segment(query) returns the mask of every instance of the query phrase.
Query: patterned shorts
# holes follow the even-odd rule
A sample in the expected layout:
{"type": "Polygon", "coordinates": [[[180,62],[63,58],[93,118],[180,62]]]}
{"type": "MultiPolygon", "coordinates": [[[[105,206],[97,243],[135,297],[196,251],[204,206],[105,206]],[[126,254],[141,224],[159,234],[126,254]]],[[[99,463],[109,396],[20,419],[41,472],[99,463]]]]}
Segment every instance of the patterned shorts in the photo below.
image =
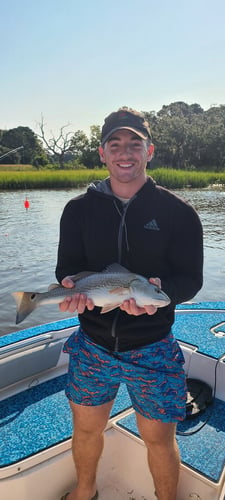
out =
{"type": "Polygon", "coordinates": [[[185,374],[183,368],[184,359],[181,349],[171,333],[158,342],[133,350],[122,352],[111,352],[95,343],[80,329],[72,334],[65,344],[64,351],[69,354],[69,361],[68,380],[66,390],[67,397],[75,403],[88,406],[97,406],[111,401],[115,398],[120,384],[125,383],[135,410],[146,418],[159,420],[163,422],[176,422],[184,419],[186,414],[186,389],[185,374]]]}

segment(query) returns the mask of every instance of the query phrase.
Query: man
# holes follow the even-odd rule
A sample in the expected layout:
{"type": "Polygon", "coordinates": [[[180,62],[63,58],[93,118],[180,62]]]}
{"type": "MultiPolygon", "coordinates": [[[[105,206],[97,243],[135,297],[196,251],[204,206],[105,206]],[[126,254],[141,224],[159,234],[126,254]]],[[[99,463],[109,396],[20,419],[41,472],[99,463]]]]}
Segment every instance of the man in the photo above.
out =
{"type": "Polygon", "coordinates": [[[122,108],[107,117],[103,126],[99,151],[101,161],[107,166],[110,178],[89,187],[86,193],[70,201],[65,208],[61,219],[60,236],[56,274],[58,280],[66,287],[74,286],[71,276],[83,270],[101,271],[111,263],[118,262],[131,271],[147,277],[150,281],[159,285],[169,295],[171,302],[169,306],[158,309],[153,306],[138,307],[134,299],[127,300],[117,309],[102,315],[97,307],[83,294],[76,294],[71,298],[66,298],[60,305],[61,311],[78,312],[81,326],[79,333],[73,334],[64,346],[70,357],[67,394],[70,401],[74,422],[74,431],[72,448],[77,474],[77,487],[71,492],[63,496],[69,500],[89,500],[97,497],[96,480],[97,465],[103,448],[103,434],[120,382],[126,382],[136,415],[139,432],[147,447],[149,467],[154,481],[157,498],[161,500],[175,500],[179,473],[180,460],[175,438],[176,422],[184,418],[186,397],[182,353],[171,332],[176,304],[191,299],[202,286],[202,229],[198,216],[191,206],[167,190],[158,186],[146,173],[147,162],[151,160],[154,151],[149,126],[142,114],[127,108],[122,108]],[[129,379],[126,373],[129,363],[129,379]]]}

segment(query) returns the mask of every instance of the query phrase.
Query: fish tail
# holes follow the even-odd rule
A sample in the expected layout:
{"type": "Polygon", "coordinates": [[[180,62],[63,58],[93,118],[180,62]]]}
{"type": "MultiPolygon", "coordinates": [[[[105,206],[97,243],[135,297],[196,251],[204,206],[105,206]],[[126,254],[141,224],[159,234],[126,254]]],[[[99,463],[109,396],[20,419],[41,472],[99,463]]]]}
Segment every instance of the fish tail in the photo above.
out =
{"type": "Polygon", "coordinates": [[[20,292],[16,292],[12,293],[13,296],[16,302],[17,307],[16,324],[18,324],[22,322],[37,306],[37,302],[35,302],[35,297],[38,295],[31,292],[24,292],[18,291],[20,292]]]}

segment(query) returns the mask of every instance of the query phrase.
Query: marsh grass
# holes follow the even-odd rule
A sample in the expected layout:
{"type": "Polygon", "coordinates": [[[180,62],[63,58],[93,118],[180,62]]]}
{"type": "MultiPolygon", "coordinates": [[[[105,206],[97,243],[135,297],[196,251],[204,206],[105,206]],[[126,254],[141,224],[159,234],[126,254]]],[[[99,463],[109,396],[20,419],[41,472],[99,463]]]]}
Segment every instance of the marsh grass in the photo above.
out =
{"type": "Polygon", "coordinates": [[[214,184],[225,185],[225,172],[217,172],[195,171],[187,171],[171,169],[166,168],[156,169],[157,170],[150,171],[152,176],[157,183],[165,187],[173,189],[192,188],[206,188],[214,184]]]}
{"type": "Polygon", "coordinates": [[[6,171],[4,172],[0,171],[0,189],[7,189],[11,190],[24,189],[49,189],[81,187],[95,180],[101,180],[107,176],[107,171],[102,169],[96,169],[86,170],[53,170],[31,171],[12,171],[14,172],[6,171]]]}
{"type": "Polygon", "coordinates": [[[34,170],[34,167],[32,165],[26,164],[0,164],[0,172],[3,171],[29,171],[34,170]]]}
{"type": "MultiPolygon", "coordinates": [[[[0,190],[36,189],[54,189],[75,188],[85,186],[93,181],[101,180],[108,176],[108,170],[103,169],[59,170],[53,170],[31,171],[27,170],[15,171],[4,171],[0,170],[0,190]]],[[[184,171],[165,168],[150,170],[147,171],[159,185],[172,189],[193,188],[206,188],[214,184],[225,186],[225,172],[210,172],[184,171]]]]}

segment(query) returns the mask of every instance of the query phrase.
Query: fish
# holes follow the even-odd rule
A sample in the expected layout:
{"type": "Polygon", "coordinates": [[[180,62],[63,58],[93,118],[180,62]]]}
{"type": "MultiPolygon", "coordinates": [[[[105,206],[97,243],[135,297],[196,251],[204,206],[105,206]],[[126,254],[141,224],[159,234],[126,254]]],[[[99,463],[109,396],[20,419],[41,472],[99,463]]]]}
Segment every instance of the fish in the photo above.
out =
{"type": "Polygon", "coordinates": [[[47,292],[27,292],[21,291],[13,292],[12,294],[16,302],[17,309],[16,320],[16,324],[20,323],[38,307],[46,304],[61,303],[65,297],[72,296],[76,293],[80,293],[84,294],[93,301],[94,305],[101,308],[101,314],[107,313],[120,306],[124,300],[135,299],[138,306],[153,305],[158,308],[167,306],[171,302],[169,296],[156,285],[149,282],[148,279],[139,274],[133,273],[119,264],[115,263],[108,266],[101,272],[83,271],[71,277],[74,283],[75,287],[71,288],[66,288],[59,284],[50,285],[47,292]]]}

